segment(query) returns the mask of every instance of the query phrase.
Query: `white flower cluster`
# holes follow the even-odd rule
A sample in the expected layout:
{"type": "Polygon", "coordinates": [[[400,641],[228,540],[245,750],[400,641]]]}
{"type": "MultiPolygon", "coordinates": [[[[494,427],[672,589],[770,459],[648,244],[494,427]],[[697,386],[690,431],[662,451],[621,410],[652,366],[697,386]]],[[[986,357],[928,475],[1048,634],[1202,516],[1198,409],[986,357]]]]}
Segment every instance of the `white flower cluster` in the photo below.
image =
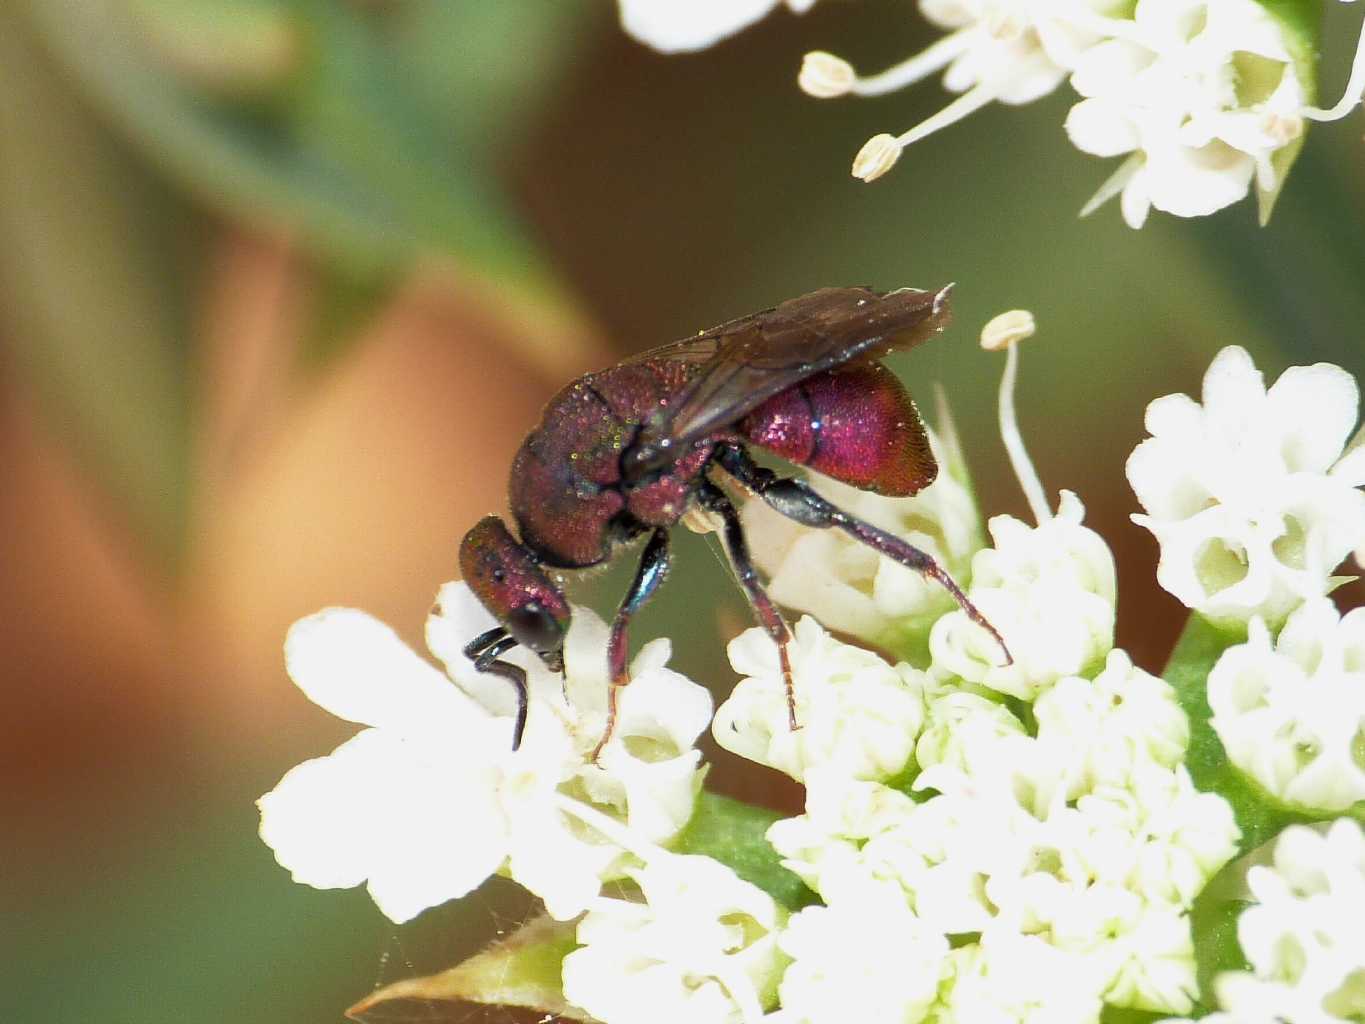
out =
{"type": "Polygon", "coordinates": [[[1139,445],[1128,460],[1127,477],[1147,514],[1133,519],[1153,533],[1160,544],[1159,583],[1186,605],[1220,624],[1245,624],[1254,614],[1275,628],[1302,602],[1325,595],[1332,585],[1330,573],[1365,537],[1365,444],[1346,445],[1356,422],[1359,393],[1355,380],[1342,368],[1326,363],[1288,369],[1269,389],[1245,349],[1229,346],[1216,356],[1203,379],[1202,405],[1182,393],[1158,398],[1147,407],[1146,428],[1152,436],[1139,445]]]}
{"type": "Polygon", "coordinates": [[[990,640],[959,608],[940,618],[933,626],[929,641],[934,665],[972,683],[978,683],[1005,694],[1031,700],[1063,677],[1094,673],[1112,648],[1115,619],[1116,579],[1113,558],[1101,536],[1083,525],[1084,508],[1075,494],[1063,490],[1057,514],[1033,527],[1011,516],[993,516],[988,525],[995,546],[979,551],[973,559],[969,595],[986,618],[1008,639],[1014,664],[1001,667],[998,652],[990,640]]]}
{"type": "Polygon", "coordinates": [[[1286,829],[1275,843],[1272,865],[1250,867],[1246,881],[1254,902],[1238,918],[1238,941],[1252,970],[1226,973],[1216,979],[1215,987],[1222,1010],[1202,1018],[1211,1024],[1335,1024],[1365,1019],[1365,847],[1365,837],[1358,822],[1342,818],[1323,833],[1301,825],[1286,829]]]}
{"type": "Polygon", "coordinates": [[[1207,215],[1244,197],[1254,180],[1265,217],[1304,134],[1306,119],[1332,120],[1352,111],[1365,87],[1365,37],[1345,99],[1330,111],[1310,106],[1313,68],[1299,60],[1305,48],[1257,0],[1039,0],[919,0],[922,14],[951,34],[897,66],[873,76],[859,76],[845,60],[820,50],[806,55],[798,80],[804,92],[820,98],[879,95],[909,85],[945,68],[943,85],[960,96],[945,108],[904,133],[874,135],[854,159],[853,175],[869,182],[890,170],[907,146],[995,101],[1023,105],[1051,92],[1066,79],[1082,97],[1066,118],[1066,132],[1078,149],[1098,156],[1127,158],[1083,210],[1084,214],[1119,193],[1124,220],[1135,229],[1143,225],[1151,208],[1186,217],[1207,215]]]}
{"type": "MultiPolygon", "coordinates": [[[[786,724],[775,660],[760,678],[746,679],[716,714],[717,741],[806,781],[806,813],[774,824],[768,840],[825,904],[796,913],[780,945],[793,960],[781,984],[782,1020],[835,1021],[833,987],[879,1000],[877,1018],[898,1020],[1044,1017],[1096,1021],[1103,1003],[1184,1013],[1194,990],[1194,956],[1186,911],[1208,878],[1235,854],[1238,831],[1224,799],[1195,791],[1182,765],[1188,725],[1168,685],[1135,667],[1121,651],[1110,651],[1095,679],[1071,676],[1054,681],[1031,707],[1031,727],[989,691],[942,672],[883,667],[884,693],[900,695],[884,722],[854,694],[874,672],[866,652],[832,640],[810,619],[798,625],[804,656],[794,667],[798,697],[842,690],[855,714],[846,716],[838,742],[805,744],[800,758],[774,756],[772,739],[786,724]],[[924,726],[893,744],[888,737],[917,720],[924,726]],[[950,952],[947,936],[980,936],[950,952]],[[887,948],[917,950],[916,959],[886,956],[887,948]],[[749,690],[760,687],[768,695],[761,705],[749,690]],[[906,711],[917,698],[923,710],[906,711]]],[[[756,629],[731,645],[737,669],[751,668],[755,648],[770,641],[756,629]]]]}
{"type": "Polygon", "coordinates": [[[1342,368],[1326,363],[1287,369],[1269,389],[1245,349],[1230,346],[1216,356],[1203,379],[1202,405],[1182,393],[1158,398],[1147,407],[1146,426],[1149,434],[1128,459],[1127,476],[1147,514],[1132,517],[1154,534],[1161,548],[1157,580],[1184,604],[1227,631],[1247,629],[1247,642],[1225,649],[1208,677],[1207,690],[1213,725],[1232,763],[1280,802],[1319,812],[1342,811],[1365,796],[1365,621],[1358,612],[1341,618],[1326,595],[1338,581],[1330,574],[1365,538],[1365,448],[1355,430],[1359,398],[1357,382],[1342,368]]]}
{"type": "Polygon", "coordinates": [[[1357,609],[1342,617],[1328,599],[1318,599],[1295,611],[1273,643],[1264,622],[1253,618],[1247,643],[1226,649],[1208,678],[1208,701],[1213,714],[1211,721],[1231,761],[1273,796],[1286,803],[1314,811],[1340,812],[1365,799],[1365,609],[1357,609]]]}
{"type": "MultiPolygon", "coordinates": [[[[324,888],[368,884],[377,905],[395,922],[465,893],[500,871],[542,898],[551,917],[572,922],[577,942],[554,979],[568,1002],[605,1024],[663,1020],[707,1024],[834,1024],[848,1019],[1096,1024],[1105,1006],[1184,1015],[1195,1009],[1196,965],[1189,910],[1212,876],[1237,855],[1240,832],[1224,796],[1196,790],[1185,765],[1191,726],[1172,688],[1114,647],[1115,567],[1108,545],[1085,525],[1081,500],[1065,490],[1054,512],[1020,441],[1011,401],[1019,350],[1011,348],[1001,390],[1001,428],[1038,525],[1001,515],[989,521],[990,547],[951,519],[972,506],[964,475],[952,470],[919,499],[858,498],[855,511],[928,547],[971,575],[966,594],[1007,641],[1014,662],[1001,666],[996,641],[952,603],[900,579],[883,560],[797,527],[758,546],[786,602],[804,601],[874,644],[892,638],[920,661],[897,663],[836,638],[809,616],[796,623],[789,649],[800,729],[792,730],[777,648],[763,629],[748,630],[728,646],[741,680],[711,721],[719,745],[805,784],[804,812],[771,825],[767,843],[822,902],[791,912],[717,859],[669,851],[696,810],[703,770],[694,744],[711,715],[708,693],[667,668],[667,641],[644,645],[621,697],[615,741],[591,762],[605,720],[607,626],[587,609],[575,609],[562,680],[525,653],[508,655],[527,670],[532,707],[522,748],[511,750],[513,696],[504,680],[474,672],[461,646],[492,623],[463,584],[447,584],[427,625],[427,644],[447,669],[441,673],[366,614],[335,608],[296,624],[285,647],[288,672],[311,700],[366,729],[331,754],[292,769],[261,802],[261,835],[298,881],[324,888]]],[[[1364,448],[1343,449],[1357,412],[1354,381],[1328,365],[1291,369],[1268,391],[1243,350],[1227,349],[1209,369],[1201,405],[1181,395],[1155,401],[1127,470],[1162,548],[1160,580],[1199,611],[1249,635],[1223,652],[1207,680],[1211,722],[1234,764],[1278,800],[1317,814],[1354,810],[1365,797],[1365,610],[1341,616],[1324,596],[1332,568],[1365,531],[1364,448]]],[[[1220,980],[1221,1024],[1359,1021],[1365,1001],[1365,838],[1346,821],[1326,833],[1289,829],[1279,841],[1274,868],[1253,868],[1247,881],[1258,903],[1241,917],[1239,937],[1253,970],[1220,980]]]]}
{"type": "Polygon", "coordinates": [[[805,13],[816,0],[619,0],[619,10],[622,27],[631,36],[661,52],[674,53],[700,50],[759,21],[777,6],[784,6],[796,14],[805,13]]]}
{"type": "Polygon", "coordinates": [[[285,644],[289,675],[308,697],[340,718],[369,726],[331,754],[294,767],[260,803],[262,837],[296,881],[320,888],[347,888],[366,882],[376,904],[395,923],[467,893],[501,870],[541,898],[553,918],[574,918],[598,897],[603,880],[622,876],[636,861],[597,829],[584,829],[570,812],[581,803],[621,822],[645,842],[671,839],[690,819],[701,782],[700,755],[692,746],[711,717],[708,691],[664,667],[670,652],[666,639],[645,644],[632,665],[632,685],[622,694],[615,741],[594,766],[589,759],[605,722],[607,628],[589,609],[576,608],[565,646],[566,677],[563,681],[523,651],[506,657],[527,670],[532,705],[521,749],[512,751],[513,694],[505,680],[475,672],[461,646],[494,624],[464,583],[444,586],[427,624],[427,644],[450,674],[442,673],[407,647],[390,629],[359,610],[330,609],[296,623],[285,644]]]}
{"type": "Polygon", "coordinates": [[[766,892],[737,878],[734,872],[708,857],[658,853],[628,874],[639,886],[642,901],[610,898],[596,899],[577,927],[579,948],[565,956],[562,967],[564,997],[602,1022],[653,1021],[687,1024],[702,1022],[756,1021],[776,999],[775,985],[784,963],[777,936],[786,916],[766,892]]]}

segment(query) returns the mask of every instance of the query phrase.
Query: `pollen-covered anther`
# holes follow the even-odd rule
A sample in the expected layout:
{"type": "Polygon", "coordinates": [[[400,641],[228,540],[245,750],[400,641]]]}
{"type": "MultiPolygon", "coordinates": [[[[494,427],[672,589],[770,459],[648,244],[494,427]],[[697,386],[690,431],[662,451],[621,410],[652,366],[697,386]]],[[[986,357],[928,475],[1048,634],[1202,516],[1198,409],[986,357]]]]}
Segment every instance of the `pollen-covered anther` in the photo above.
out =
{"type": "Polygon", "coordinates": [[[982,348],[988,351],[1002,351],[1031,336],[1036,332],[1036,320],[1029,310],[1017,309],[999,314],[993,318],[981,329],[980,342],[982,348]]]}
{"type": "Polygon", "coordinates": [[[853,162],[851,175],[865,182],[870,182],[882,176],[893,167],[901,155],[902,145],[896,137],[887,132],[873,137],[860,149],[853,162]]]}
{"type": "Polygon", "coordinates": [[[1304,119],[1300,116],[1286,115],[1272,112],[1266,114],[1262,124],[1263,130],[1268,138],[1280,146],[1286,145],[1301,136],[1304,131],[1304,119]]]}
{"type": "Polygon", "coordinates": [[[853,67],[843,59],[824,51],[813,51],[805,54],[798,77],[798,86],[808,95],[818,98],[833,98],[845,95],[853,90],[857,77],[853,67]]]}

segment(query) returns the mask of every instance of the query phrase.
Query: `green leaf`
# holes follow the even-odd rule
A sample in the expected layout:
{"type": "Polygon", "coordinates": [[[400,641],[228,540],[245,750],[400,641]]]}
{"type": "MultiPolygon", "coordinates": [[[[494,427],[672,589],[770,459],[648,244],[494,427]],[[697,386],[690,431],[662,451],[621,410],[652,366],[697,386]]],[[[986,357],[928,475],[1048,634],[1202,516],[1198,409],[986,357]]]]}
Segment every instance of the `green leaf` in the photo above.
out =
{"type": "Polygon", "coordinates": [[[703,790],[692,818],[672,846],[679,853],[706,855],[730,867],[738,876],[762,889],[790,911],[818,902],[816,895],[793,873],[781,865],[779,856],[766,839],[767,829],[782,816],[775,812],[703,790]]]}
{"type": "MultiPolygon", "coordinates": [[[[180,185],[237,218],[285,226],[347,273],[371,277],[405,270],[422,261],[456,261],[462,273],[503,300],[523,317],[552,330],[574,327],[578,314],[496,184],[492,154],[457,135],[457,119],[423,95],[359,5],[313,0],[252,8],[275,19],[255,32],[264,70],[259,77],[275,85],[266,102],[230,102],[183,70],[184,61],[167,54],[167,35],[207,32],[209,4],[195,0],[201,17],[148,22],[149,0],[135,10],[117,0],[30,0],[20,6],[88,100],[180,185]],[[297,58],[286,40],[299,39],[297,58]]],[[[199,52],[182,38],[176,46],[199,52]]]]}
{"type": "Polygon", "coordinates": [[[0,285],[7,321],[6,342],[47,403],[62,434],[115,497],[137,533],[168,559],[180,545],[188,502],[190,317],[184,303],[195,276],[197,230],[203,227],[196,214],[104,129],[50,64],[13,5],[0,5],[0,133],[6,150],[0,168],[0,285]]]}
{"type": "Polygon", "coordinates": [[[1196,952],[1196,978],[1201,1002],[1205,1008],[1215,1008],[1217,1004],[1214,982],[1219,975],[1228,971],[1243,970],[1249,967],[1239,943],[1237,933],[1237,918],[1248,904],[1246,899],[1228,896],[1228,883],[1235,877],[1239,882],[1246,867],[1238,860],[1225,867],[1195,900],[1190,913],[1192,938],[1196,952]]]}
{"type": "Polygon", "coordinates": [[[276,0],[237,0],[228,4],[220,0],[128,0],[129,10],[150,51],[187,83],[212,94],[231,99],[261,98],[282,87],[299,68],[304,58],[304,41],[299,21],[276,0]]]}
{"type": "MultiPolygon", "coordinates": [[[[1197,897],[1191,911],[1191,926],[1197,958],[1197,982],[1205,1008],[1217,1006],[1212,982],[1224,971],[1246,969],[1246,962],[1237,939],[1237,917],[1248,903],[1243,885],[1248,854],[1257,851],[1289,825],[1332,820],[1339,814],[1325,812],[1316,814],[1285,806],[1233,766],[1210,722],[1211,712],[1207,699],[1207,678],[1222,651],[1246,639],[1240,631],[1219,628],[1195,613],[1191,615],[1162,676],[1174,687],[1190,723],[1190,741],[1185,761],[1197,789],[1221,794],[1231,805],[1240,831],[1239,857],[1223,867],[1197,897]]],[[[1345,813],[1361,818],[1362,804],[1345,813]]]]}
{"type": "Polygon", "coordinates": [[[1198,614],[1191,614],[1163,673],[1163,678],[1175,688],[1178,700],[1189,717],[1190,741],[1185,761],[1197,789],[1221,794],[1231,804],[1241,835],[1239,850],[1244,854],[1272,838],[1287,824],[1319,820],[1301,812],[1285,808],[1232,764],[1210,722],[1211,712],[1207,698],[1207,677],[1224,650],[1245,640],[1244,633],[1217,627],[1198,614]]]}
{"type": "Polygon", "coordinates": [[[303,371],[310,372],[325,368],[346,351],[389,302],[400,280],[398,275],[389,273],[368,274],[351,272],[326,260],[317,260],[310,271],[308,292],[308,318],[299,347],[298,363],[303,371]]]}
{"type": "Polygon", "coordinates": [[[564,957],[577,946],[575,921],[559,922],[544,915],[527,923],[510,937],[454,967],[434,975],[402,980],[379,989],[347,1009],[347,1017],[370,1024],[386,1020],[468,1021],[470,1004],[525,1007],[566,1020],[589,1021],[593,1019],[564,1001],[560,970],[564,957]]]}
{"type": "Polygon", "coordinates": [[[425,99],[450,117],[454,132],[478,145],[506,145],[510,134],[529,128],[575,58],[584,52],[579,45],[580,28],[601,15],[581,5],[557,3],[454,3],[449,0],[406,0],[393,6],[384,26],[386,36],[425,99]]]}
{"type": "MultiPolygon", "coordinates": [[[[1313,59],[1318,44],[1323,10],[1323,0],[1258,0],[1259,4],[1280,24],[1286,45],[1296,63],[1302,65],[1313,59]]],[[[1312,91],[1316,85],[1316,71],[1309,65],[1309,74],[1303,80],[1310,93],[1310,102],[1314,97],[1312,91]]]]}

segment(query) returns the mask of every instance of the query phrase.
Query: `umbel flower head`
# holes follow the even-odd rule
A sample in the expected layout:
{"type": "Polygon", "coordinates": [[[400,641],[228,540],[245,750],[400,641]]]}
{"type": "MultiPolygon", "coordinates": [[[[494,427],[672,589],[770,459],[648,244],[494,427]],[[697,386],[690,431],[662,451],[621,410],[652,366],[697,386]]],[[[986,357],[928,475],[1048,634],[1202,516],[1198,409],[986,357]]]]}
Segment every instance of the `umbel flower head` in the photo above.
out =
{"type": "MultiPolygon", "coordinates": [[[[1283,1022],[1287,1024],[1334,1024],[1365,1019],[1365,917],[1360,911],[1365,905],[1365,836],[1356,820],[1340,819],[1324,830],[1292,825],[1275,842],[1271,863],[1250,867],[1245,878],[1252,902],[1237,920],[1237,939],[1250,970],[1222,973],[1214,985],[1221,1010],[1202,1018],[1212,1024],[1241,1024],[1245,1022],[1283,1022]]],[[[1162,1024],[1187,1024],[1171,1020],[1162,1024]]]]}
{"type": "Polygon", "coordinates": [[[329,609],[296,623],[286,640],[286,667],[306,696],[341,718],[368,726],[329,755],[299,764],[260,800],[261,836],[297,881],[320,888],[345,888],[365,883],[379,908],[396,923],[470,891],[501,870],[538,895],[555,918],[573,918],[597,897],[603,878],[618,877],[631,861],[619,846],[580,829],[561,805],[566,798],[584,801],[630,824],[645,841],[668,840],[690,819],[700,782],[699,753],[691,746],[711,715],[707,691],[664,667],[670,652],[665,639],[645,645],[632,666],[634,683],[623,698],[616,731],[620,737],[593,766],[588,759],[605,722],[605,624],[589,609],[576,609],[565,647],[566,679],[550,674],[535,656],[508,656],[527,671],[533,705],[523,744],[512,751],[512,695],[502,680],[475,672],[460,648],[493,622],[463,583],[444,586],[427,625],[427,644],[446,667],[449,677],[410,650],[390,629],[359,610],[329,609]]]}
{"type": "Polygon", "coordinates": [[[1273,642],[1263,620],[1252,619],[1247,642],[1225,650],[1208,677],[1208,696],[1213,725],[1231,761],[1279,800],[1298,807],[1327,812],[1342,812],[1365,799],[1365,608],[1341,616],[1329,600],[1321,598],[1302,605],[1291,616],[1273,642]]]}
{"type": "MultiPolygon", "coordinates": [[[[852,160],[852,175],[869,183],[891,171],[907,148],[994,102],[1020,106],[1052,93],[1067,80],[1080,98],[1066,117],[1065,132],[1076,148],[1095,156],[1124,158],[1081,211],[1087,214],[1117,195],[1125,222],[1141,228],[1153,208],[1182,217],[1205,216],[1240,200],[1254,185],[1264,223],[1300,148],[1309,122],[1338,120],[1353,111],[1365,93],[1365,31],[1361,36],[1350,78],[1337,105],[1316,107],[1316,41],[1304,27],[1312,19],[1285,12],[1285,5],[1259,0],[938,0],[919,0],[920,14],[946,34],[923,51],[886,70],[865,76],[843,57],[821,50],[806,53],[797,78],[801,90],[818,99],[884,95],[941,72],[943,87],[958,96],[935,114],[904,131],[879,133],[867,141],[852,160]]],[[[662,51],[698,49],[745,26],[781,4],[774,0],[682,4],[663,0],[621,0],[622,22],[631,34],[662,51]]],[[[800,13],[814,0],[787,0],[787,6],[800,13]]]]}
{"type": "Polygon", "coordinates": [[[1203,379],[1203,405],[1184,395],[1168,395],[1149,404],[1145,422],[1151,437],[1139,445],[1127,462],[1127,476],[1147,514],[1133,519],[1153,533],[1160,545],[1159,582],[1187,606],[1220,623],[1244,623],[1254,615],[1277,627],[1299,603],[1324,595],[1332,586],[1331,571],[1365,539],[1365,447],[1346,443],[1356,425],[1359,392],[1355,380],[1339,367],[1325,363],[1289,369],[1268,389],[1246,350],[1233,346],[1217,354],[1203,379]]]}
{"type": "Polygon", "coordinates": [[[1135,5],[1104,0],[920,0],[924,17],[951,32],[927,50],[880,74],[862,77],[843,60],[823,52],[808,53],[797,81],[812,96],[876,95],[908,85],[944,68],[943,86],[960,96],[936,114],[903,133],[874,135],[853,160],[853,175],[869,182],[889,171],[907,147],[992,102],[1024,104],[1051,92],[1067,79],[1082,98],[1066,117],[1066,135],[1084,153],[1125,159],[1082,210],[1084,215],[1117,195],[1127,224],[1141,228],[1152,208],[1185,217],[1210,214],[1244,197],[1254,183],[1265,220],[1302,141],[1307,120],[1334,120],[1353,110],[1365,88],[1365,38],[1343,100],[1329,111],[1312,105],[1315,77],[1311,42],[1300,37],[1295,23],[1277,20],[1274,6],[1250,0],[1139,0],[1135,5]]]}
{"type": "MultiPolygon", "coordinates": [[[[372,994],[363,1005],[415,998],[501,1003],[604,1024],[835,1024],[847,1019],[966,1024],[982,1021],[1095,1024],[1114,1009],[1183,1016],[1217,1006],[1216,1024],[1329,1024],[1362,1019],[1365,839],[1350,816],[1365,806],[1365,612],[1339,613],[1326,596],[1333,564],[1361,529],[1356,449],[1342,449],[1356,417],[1354,383],[1337,367],[1293,368],[1268,390],[1241,349],[1216,357],[1199,404],[1181,395],[1156,400],[1128,470],[1167,559],[1196,578],[1208,568],[1181,530],[1280,558],[1279,566],[1246,565],[1269,582],[1258,588],[1200,586],[1186,635],[1161,679],[1115,645],[1116,584],[1113,557],[1070,491],[1050,502],[1028,455],[1012,406],[1020,347],[1009,347],[1000,395],[1000,428],[1033,520],[1001,516],[953,534],[942,521],[971,502],[965,467],[952,470],[940,495],[868,507],[891,528],[940,544],[970,596],[1009,641],[1016,663],[999,666],[987,631],[913,589],[879,596],[879,564],[850,569],[841,547],[805,545],[807,530],[773,539],[768,553],[798,599],[901,645],[890,655],[845,640],[808,615],[797,622],[790,650],[799,729],[792,730],[777,649],[764,629],[745,631],[727,649],[740,679],[710,724],[721,746],[803,784],[804,806],[787,818],[704,792],[696,740],[712,710],[706,691],[666,668],[668,642],[648,643],[635,658],[614,741],[591,763],[604,716],[606,625],[576,608],[562,679],[526,656],[532,706],[522,748],[511,750],[513,703],[503,680],[474,672],[459,646],[490,623],[462,583],[443,587],[426,635],[440,671],[363,613],[333,608],[296,624],[285,647],[290,676],[320,705],[367,728],[329,755],[293,768],[261,802],[261,835],[298,881],[325,888],[367,884],[380,910],[399,923],[502,872],[542,899],[547,914],[460,966],[372,994]],[[1280,833],[1271,860],[1246,855],[1294,819],[1321,823],[1280,833]],[[1233,933],[1249,969],[1212,976],[1234,960],[1233,933]],[[1284,536],[1308,554],[1286,560],[1284,536]]],[[[1016,313],[987,327],[985,343],[1009,345],[1032,333],[1032,318],[1016,313]]]]}

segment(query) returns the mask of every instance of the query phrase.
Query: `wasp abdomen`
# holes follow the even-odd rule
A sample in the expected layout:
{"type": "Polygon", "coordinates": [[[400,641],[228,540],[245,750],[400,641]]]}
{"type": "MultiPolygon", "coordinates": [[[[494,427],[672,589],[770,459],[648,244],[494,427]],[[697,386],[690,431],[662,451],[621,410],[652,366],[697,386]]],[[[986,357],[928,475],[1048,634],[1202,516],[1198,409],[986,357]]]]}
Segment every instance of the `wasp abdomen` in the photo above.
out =
{"type": "Polygon", "coordinates": [[[899,379],[882,365],[874,363],[819,373],[772,397],[739,422],[738,430],[748,441],[784,458],[861,489],[889,496],[906,496],[916,493],[935,479],[938,469],[916,409],[899,379]]]}

